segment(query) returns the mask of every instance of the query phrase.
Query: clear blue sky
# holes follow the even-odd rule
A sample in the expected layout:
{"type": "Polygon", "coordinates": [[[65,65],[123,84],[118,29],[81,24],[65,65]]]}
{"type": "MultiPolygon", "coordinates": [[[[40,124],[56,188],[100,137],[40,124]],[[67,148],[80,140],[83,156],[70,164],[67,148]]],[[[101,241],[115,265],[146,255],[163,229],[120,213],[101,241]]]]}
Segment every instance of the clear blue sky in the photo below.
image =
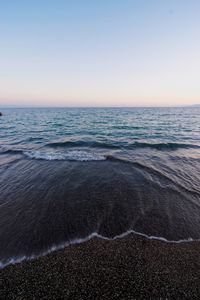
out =
{"type": "Polygon", "coordinates": [[[0,104],[15,105],[75,106],[109,106],[174,105],[200,103],[200,0],[186,0],[53,0],[0,0],[0,104]]]}

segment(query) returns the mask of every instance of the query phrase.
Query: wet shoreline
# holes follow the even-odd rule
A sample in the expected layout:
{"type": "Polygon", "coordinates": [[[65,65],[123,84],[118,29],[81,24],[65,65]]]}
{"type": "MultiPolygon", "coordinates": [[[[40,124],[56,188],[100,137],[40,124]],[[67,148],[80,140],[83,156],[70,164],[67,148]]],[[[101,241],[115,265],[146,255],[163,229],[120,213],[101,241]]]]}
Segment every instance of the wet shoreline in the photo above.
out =
{"type": "Polygon", "coordinates": [[[0,260],[3,265],[16,258],[38,256],[51,250],[89,236],[94,233],[111,239],[119,235],[132,231],[149,236],[166,239],[170,241],[199,240],[199,194],[194,187],[190,190],[178,180],[168,177],[155,168],[139,163],[129,164],[116,161],[82,162],[57,161],[51,162],[22,159],[0,168],[0,184],[1,188],[0,203],[0,242],[0,260]]]}
{"type": "Polygon", "coordinates": [[[177,243],[167,243],[155,240],[150,240],[144,237],[131,234],[129,236],[111,241],[94,238],[87,242],[80,244],[72,245],[34,260],[25,262],[18,264],[9,266],[0,271],[2,282],[2,296],[7,299],[15,299],[19,297],[22,299],[47,299],[52,298],[71,299],[144,299],[152,297],[155,298],[161,297],[166,298],[198,299],[200,295],[200,243],[196,242],[176,244],[177,243]]]}

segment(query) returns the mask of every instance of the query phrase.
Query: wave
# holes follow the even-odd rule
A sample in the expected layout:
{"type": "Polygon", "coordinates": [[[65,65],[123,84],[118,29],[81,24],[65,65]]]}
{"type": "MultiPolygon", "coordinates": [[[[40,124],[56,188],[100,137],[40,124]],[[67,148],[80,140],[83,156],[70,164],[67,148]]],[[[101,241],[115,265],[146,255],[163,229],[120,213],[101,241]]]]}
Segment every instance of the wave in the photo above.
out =
{"type": "Polygon", "coordinates": [[[130,146],[141,148],[152,148],[158,150],[176,150],[181,149],[198,148],[196,149],[200,148],[200,146],[194,144],[178,143],[168,142],[170,143],[153,143],[139,142],[136,142],[130,146]]]}
{"type": "Polygon", "coordinates": [[[52,246],[47,250],[38,255],[34,255],[17,257],[13,257],[11,258],[7,261],[6,262],[0,261],[0,269],[2,269],[8,266],[8,265],[12,265],[20,263],[24,261],[26,261],[33,260],[51,253],[52,252],[63,249],[68,246],[71,245],[79,244],[87,242],[92,239],[95,238],[104,239],[102,240],[112,241],[117,239],[121,239],[130,235],[131,234],[138,235],[136,236],[141,236],[150,240],[157,240],[162,242],[178,244],[183,243],[187,243],[191,242],[200,241],[199,239],[195,239],[197,240],[191,238],[178,240],[167,240],[166,238],[162,237],[152,236],[133,230],[129,230],[119,235],[117,235],[112,238],[107,237],[99,234],[98,232],[94,232],[87,236],[83,238],[78,238],[58,245],[54,245],[52,246]]]}
{"type": "Polygon", "coordinates": [[[72,141],[68,140],[70,141],[59,142],[55,142],[46,144],[47,147],[54,148],[59,148],[76,147],[83,147],[100,148],[111,148],[111,149],[115,148],[119,148],[119,145],[115,145],[115,143],[103,142],[94,141],[90,141],[74,140],[76,141],[70,140],[72,141]]]}
{"type": "Polygon", "coordinates": [[[51,152],[35,150],[27,150],[27,151],[16,149],[10,150],[12,149],[6,150],[5,149],[0,152],[0,154],[20,155],[24,155],[29,158],[31,159],[42,160],[50,160],[48,161],[55,160],[59,160],[80,161],[100,161],[105,160],[108,158],[106,156],[95,152],[84,150],[77,149],[77,150],[72,149],[62,153],[63,152],[51,152]]]}
{"type": "Polygon", "coordinates": [[[77,150],[73,150],[63,153],[50,152],[30,151],[24,152],[23,154],[32,159],[43,160],[51,160],[49,161],[56,160],[60,160],[79,161],[99,161],[106,160],[106,156],[100,154],[87,151],[77,150]]]}
{"type": "Polygon", "coordinates": [[[12,149],[14,150],[8,149],[10,150],[2,150],[0,153],[1,154],[7,154],[16,155],[23,154],[23,150],[19,150],[15,149],[17,150],[12,149]]]}
{"type": "Polygon", "coordinates": [[[179,143],[167,142],[169,143],[154,143],[142,142],[126,143],[118,141],[114,142],[108,142],[88,141],[83,141],[79,140],[73,141],[74,140],[71,140],[67,141],[50,143],[46,144],[47,147],[54,148],[80,147],[98,148],[119,149],[123,149],[123,148],[127,149],[148,148],[149,148],[162,151],[163,150],[171,150],[186,149],[195,148],[199,150],[200,146],[195,144],[179,143]]]}
{"type": "Polygon", "coordinates": [[[3,147],[0,148],[0,154],[20,155],[24,155],[32,159],[51,160],[71,160],[84,161],[114,159],[116,159],[108,154],[108,156],[100,154],[96,151],[92,151],[92,149],[97,149],[122,150],[133,150],[140,149],[144,148],[151,149],[158,151],[173,151],[181,149],[200,149],[200,145],[181,143],[151,143],[143,142],[125,143],[121,142],[107,143],[91,141],[92,142],[82,141],[67,141],[63,142],[58,142],[46,144],[45,147],[49,147],[48,151],[38,150],[12,149],[6,149],[3,147]],[[58,151],[59,148],[70,148],[66,151],[58,151]],[[52,152],[50,149],[51,148],[55,149],[52,152]]]}

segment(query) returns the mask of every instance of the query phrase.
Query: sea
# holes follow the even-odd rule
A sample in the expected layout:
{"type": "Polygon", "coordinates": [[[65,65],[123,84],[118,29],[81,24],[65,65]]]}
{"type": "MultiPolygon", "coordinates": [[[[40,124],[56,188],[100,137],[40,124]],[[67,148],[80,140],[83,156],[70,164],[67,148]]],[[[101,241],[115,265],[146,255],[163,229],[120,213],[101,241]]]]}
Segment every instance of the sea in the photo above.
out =
{"type": "Polygon", "coordinates": [[[132,233],[173,243],[190,242],[200,239],[200,107],[180,107],[178,108],[1,108],[3,114],[0,118],[0,268],[27,259],[32,259],[71,244],[84,242],[91,238],[96,237],[112,240],[132,233]]]}

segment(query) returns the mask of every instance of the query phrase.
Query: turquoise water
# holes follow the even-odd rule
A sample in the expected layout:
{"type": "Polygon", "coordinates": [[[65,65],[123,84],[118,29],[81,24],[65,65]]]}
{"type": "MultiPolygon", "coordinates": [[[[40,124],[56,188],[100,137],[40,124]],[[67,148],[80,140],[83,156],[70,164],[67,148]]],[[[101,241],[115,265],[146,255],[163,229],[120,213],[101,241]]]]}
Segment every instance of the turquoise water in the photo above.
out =
{"type": "Polygon", "coordinates": [[[85,240],[96,235],[111,238],[131,232],[136,232],[147,236],[176,242],[200,239],[200,107],[186,108],[86,108],[68,108],[50,109],[44,108],[2,109],[3,115],[0,119],[0,254],[1,266],[28,258],[37,256],[75,242],[85,240]]]}

